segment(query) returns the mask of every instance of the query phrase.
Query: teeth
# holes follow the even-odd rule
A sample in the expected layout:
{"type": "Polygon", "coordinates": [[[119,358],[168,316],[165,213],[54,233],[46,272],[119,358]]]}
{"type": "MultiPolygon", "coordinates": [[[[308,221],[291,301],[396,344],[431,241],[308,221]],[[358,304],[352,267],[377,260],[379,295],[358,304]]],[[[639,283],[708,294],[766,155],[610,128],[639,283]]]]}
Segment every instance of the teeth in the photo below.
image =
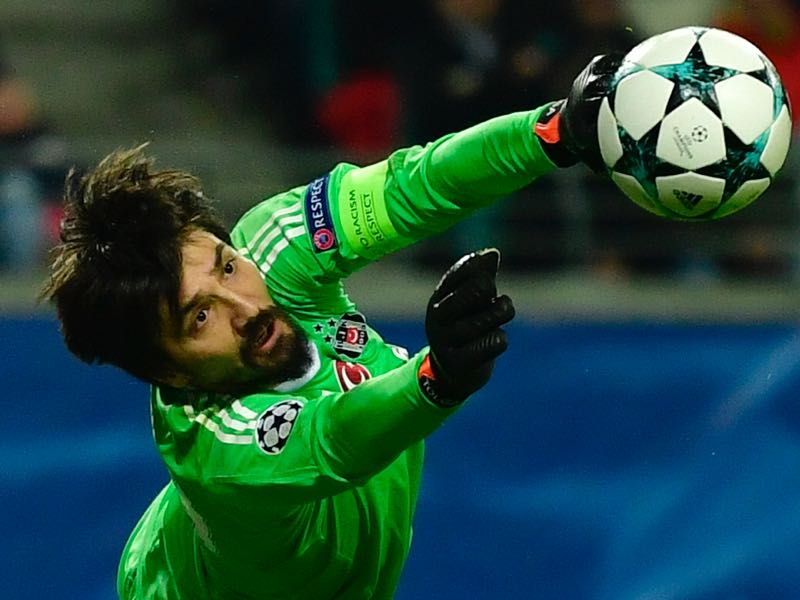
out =
{"type": "Polygon", "coordinates": [[[258,347],[262,345],[266,340],[269,336],[271,329],[271,324],[267,324],[261,331],[256,340],[255,346],[258,347]]]}

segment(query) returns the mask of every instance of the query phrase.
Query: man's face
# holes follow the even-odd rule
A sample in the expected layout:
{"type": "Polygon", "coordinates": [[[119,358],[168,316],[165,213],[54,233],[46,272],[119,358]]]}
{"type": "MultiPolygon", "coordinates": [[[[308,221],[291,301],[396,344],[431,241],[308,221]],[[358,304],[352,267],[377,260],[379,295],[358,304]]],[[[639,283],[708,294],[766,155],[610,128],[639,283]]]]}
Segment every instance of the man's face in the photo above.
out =
{"type": "Polygon", "coordinates": [[[269,387],[300,376],[310,363],[305,336],[286,313],[274,304],[255,265],[217,237],[205,231],[196,231],[189,236],[182,249],[182,267],[178,315],[169,315],[165,303],[161,311],[165,323],[163,343],[172,363],[174,373],[161,382],[168,385],[229,393],[240,393],[256,388],[269,387]]]}

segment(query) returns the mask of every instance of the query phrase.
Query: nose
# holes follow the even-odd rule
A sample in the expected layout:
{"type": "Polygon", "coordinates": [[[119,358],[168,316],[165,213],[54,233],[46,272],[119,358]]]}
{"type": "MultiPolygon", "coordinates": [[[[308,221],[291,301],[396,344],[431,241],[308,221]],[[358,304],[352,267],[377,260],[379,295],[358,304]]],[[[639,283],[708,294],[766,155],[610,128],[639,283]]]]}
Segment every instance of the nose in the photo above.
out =
{"type": "Polygon", "coordinates": [[[226,298],[226,302],[230,308],[231,312],[231,323],[233,328],[240,336],[244,335],[244,330],[247,323],[260,312],[259,306],[251,299],[245,296],[238,294],[232,293],[226,298]]]}

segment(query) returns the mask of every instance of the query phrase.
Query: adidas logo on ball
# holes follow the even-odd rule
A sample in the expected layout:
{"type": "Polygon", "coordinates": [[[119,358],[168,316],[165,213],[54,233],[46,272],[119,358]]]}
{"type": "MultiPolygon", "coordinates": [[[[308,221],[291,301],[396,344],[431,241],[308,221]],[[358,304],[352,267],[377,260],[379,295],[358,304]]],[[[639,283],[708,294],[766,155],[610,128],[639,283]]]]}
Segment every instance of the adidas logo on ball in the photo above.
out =
{"type": "Polygon", "coordinates": [[[702,195],[696,194],[683,190],[673,190],[673,194],[678,201],[688,210],[693,210],[702,199],[702,195]]]}

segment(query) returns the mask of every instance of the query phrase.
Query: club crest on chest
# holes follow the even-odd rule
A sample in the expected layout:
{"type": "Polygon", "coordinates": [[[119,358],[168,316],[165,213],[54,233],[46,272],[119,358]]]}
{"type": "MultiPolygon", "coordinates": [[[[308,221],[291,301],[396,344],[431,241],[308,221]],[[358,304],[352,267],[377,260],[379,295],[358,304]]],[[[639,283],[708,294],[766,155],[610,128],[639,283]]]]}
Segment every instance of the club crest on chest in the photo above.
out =
{"type": "Polygon", "coordinates": [[[365,317],[361,313],[344,313],[339,319],[329,319],[323,322],[319,322],[314,325],[314,332],[323,335],[324,342],[328,344],[339,354],[351,358],[358,358],[362,353],[369,340],[369,335],[365,317]]]}

